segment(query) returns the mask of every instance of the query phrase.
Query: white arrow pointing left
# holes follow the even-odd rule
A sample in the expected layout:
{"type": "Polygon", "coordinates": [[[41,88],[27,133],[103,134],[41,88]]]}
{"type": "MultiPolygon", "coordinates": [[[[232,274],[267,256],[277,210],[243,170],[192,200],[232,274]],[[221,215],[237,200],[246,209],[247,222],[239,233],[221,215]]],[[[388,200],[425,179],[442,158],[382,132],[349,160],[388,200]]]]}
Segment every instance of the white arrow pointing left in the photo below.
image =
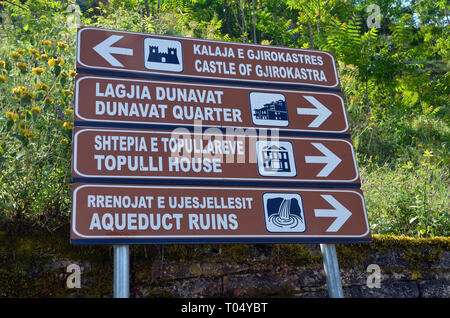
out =
{"type": "Polygon", "coordinates": [[[305,156],[305,163],[324,163],[326,164],[323,168],[317,175],[317,177],[326,177],[339,165],[342,160],[333,153],[321,143],[312,143],[313,146],[326,156],[305,156]]]}
{"type": "Polygon", "coordinates": [[[117,60],[112,54],[126,55],[131,56],[133,55],[133,49],[117,47],[111,46],[124,37],[125,36],[112,35],[94,47],[93,48],[98,54],[104,58],[107,62],[113,66],[120,67],[124,67],[124,65],[117,60]]]}
{"type": "Polygon", "coordinates": [[[332,112],[313,96],[304,96],[305,99],[312,104],[315,108],[297,108],[297,114],[300,115],[317,115],[317,117],[307,126],[309,127],[316,128],[322,125],[323,121],[324,123],[332,113],[332,112]]]}
{"type": "Polygon", "coordinates": [[[332,224],[328,228],[325,232],[337,232],[345,223],[349,219],[352,214],[349,210],[345,207],[331,195],[321,195],[321,197],[329,203],[334,209],[314,209],[314,213],[316,217],[334,217],[336,218],[332,224]]]}

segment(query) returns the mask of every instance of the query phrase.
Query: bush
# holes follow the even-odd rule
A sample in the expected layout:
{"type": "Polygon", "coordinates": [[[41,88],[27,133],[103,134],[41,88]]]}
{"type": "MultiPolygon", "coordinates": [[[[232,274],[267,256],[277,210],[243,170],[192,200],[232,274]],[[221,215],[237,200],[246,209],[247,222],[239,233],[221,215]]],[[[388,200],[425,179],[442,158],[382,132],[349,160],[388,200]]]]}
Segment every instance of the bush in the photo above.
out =
{"type": "MultiPolygon", "coordinates": [[[[65,15],[56,14],[52,15],[48,13],[37,18],[36,11],[27,11],[11,4],[8,8],[9,15],[3,15],[0,54],[0,202],[1,216],[21,218],[31,217],[46,223],[57,216],[67,219],[70,205],[71,161],[71,145],[73,121],[72,98],[75,73],[75,29],[67,28],[65,15]]],[[[47,2],[32,2],[28,5],[41,5],[40,10],[50,10],[47,2]]],[[[51,6],[52,10],[59,9],[51,6]]]]}

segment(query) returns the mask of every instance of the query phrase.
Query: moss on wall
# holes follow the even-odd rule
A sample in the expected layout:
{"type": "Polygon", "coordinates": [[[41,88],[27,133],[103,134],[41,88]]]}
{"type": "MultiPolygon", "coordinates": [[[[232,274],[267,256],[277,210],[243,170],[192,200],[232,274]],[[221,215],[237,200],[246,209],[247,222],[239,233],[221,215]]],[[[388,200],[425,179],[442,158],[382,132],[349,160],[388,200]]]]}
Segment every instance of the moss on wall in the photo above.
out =
{"type": "MultiPolygon", "coordinates": [[[[1,223],[0,228],[0,297],[110,297],[112,293],[112,246],[71,245],[69,241],[69,229],[68,225],[53,231],[38,229],[29,224],[9,224],[1,223]],[[82,289],[67,289],[66,284],[66,265],[73,263],[87,264],[82,275],[82,289]]],[[[173,245],[132,245],[132,281],[135,286],[146,286],[146,293],[136,294],[153,297],[175,295],[170,288],[176,281],[181,282],[185,279],[182,273],[169,278],[163,270],[166,264],[171,264],[173,272],[183,267],[189,272],[184,276],[189,278],[204,277],[218,280],[225,284],[227,275],[242,273],[258,275],[265,272],[282,277],[289,271],[295,271],[302,267],[321,267],[322,259],[318,245],[288,244],[206,244],[200,245],[177,244],[173,245]],[[228,264],[227,271],[221,264],[228,264]]],[[[363,265],[373,261],[373,255],[388,255],[394,253],[406,263],[411,273],[411,279],[423,279],[425,269],[442,262],[443,251],[450,251],[450,239],[444,237],[416,239],[405,237],[381,235],[374,235],[372,243],[335,244],[342,269],[363,265]]],[[[253,288],[253,295],[265,295],[275,297],[279,295],[293,295],[300,291],[287,285],[271,290],[253,288]]]]}

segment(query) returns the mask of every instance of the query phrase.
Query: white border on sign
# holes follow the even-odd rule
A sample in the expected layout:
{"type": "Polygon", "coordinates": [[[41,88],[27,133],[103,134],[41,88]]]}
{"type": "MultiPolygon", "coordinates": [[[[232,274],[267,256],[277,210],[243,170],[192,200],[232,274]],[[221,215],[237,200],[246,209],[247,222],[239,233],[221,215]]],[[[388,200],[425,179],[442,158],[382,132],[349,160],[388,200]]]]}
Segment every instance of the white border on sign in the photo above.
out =
{"type": "MultiPolygon", "coordinates": [[[[345,122],[345,129],[333,131],[328,130],[312,129],[296,129],[280,127],[275,127],[281,131],[304,132],[340,133],[347,131],[349,127],[343,98],[335,93],[323,92],[284,90],[279,90],[258,88],[256,89],[249,87],[240,87],[220,85],[175,82],[151,81],[151,84],[164,84],[171,85],[175,84],[178,85],[215,88],[229,88],[243,90],[250,90],[254,89],[255,92],[273,92],[302,94],[321,95],[330,95],[335,96],[340,100],[345,122]]],[[[80,93],[79,90],[79,83],[85,79],[96,79],[116,81],[127,81],[134,82],[149,83],[149,81],[136,79],[119,78],[95,76],[83,76],[82,78],[78,78],[75,85],[75,105],[74,110],[77,116],[84,121],[93,122],[102,122],[140,124],[153,124],[157,125],[180,126],[180,123],[153,122],[149,121],[148,122],[136,121],[128,121],[104,119],[92,119],[84,117],[79,114],[79,104],[78,97],[80,93]]],[[[267,127],[262,127],[256,124],[254,127],[246,126],[233,126],[225,125],[219,127],[226,128],[242,128],[246,129],[250,128],[261,129],[259,128],[267,129],[267,127]]],[[[195,126],[194,124],[184,123],[182,125],[191,127],[195,126]]],[[[204,125],[202,122],[202,126],[207,127],[217,127],[217,125],[204,125]]]]}
{"type": "Polygon", "coordinates": [[[72,217],[72,229],[75,234],[83,238],[110,239],[129,238],[133,238],[137,239],[141,238],[150,239],[172,239],[176,238],[180,239],[187,238],[193,238],[197,239],[208,238],[356,238],[366,236],[370,231],[364,198],[361,194],[356,191],[350,190],[337,190],[325,189],[321,190],[305,189],[265,188],[243,188],[221,187],[194,187],[172,186],[139,186],[117,185],[106,185],[86,184],[81,186],[80,186],[73,192],[72,217]],[[106,188],[131,188],[166,189],[191,189],[208,190],[212,189],[229,190],[261,191],[259,190],[278,192],[276,193],[287,192],[318,192],[337,192],[356,193],[360,198],[363,209],[366,228],[366,232],[364,234],[356,235],[300,235],[291,234],[279,235],[275,234],[269,235],[201,235],[203,236],[195,235],[90,235],[92,236],[81,234],[76,230],[76,198],[77,192],[85,187],[106,188]]]}
{"type": "MultiPolygon", "coordinates": [[[[162,134],[169,135],[173,132],[161,131],[153,131],[118,129],[105,129],[85,128],[74,133],[73,140],[74,147],[73,148],[73,169],[79,176],[89,178],[140,179],[155,179],[190,180],[224,180],[247,181],[258,181],[262,182],[266,181],[269,182],[276,181],[291,182],[294,180],[298,182],[313,182],[322,183],[335,182],[350,183],[358,179],[359,175],[359,170],[356,162],[354,150],[352,144],[346,140],[342,139],[322,138],[303,138],[299,137],[279,138],[281,141],[300,140],[330,141],[337,142],[345,142],[350,148],[353,160],[355,175],[352,179],[346,180],[314,179],[292,179],[286,178],[282,179],[268,178],[265,181],[264,178],[229,178],[221,176],[215,177],[188,177],[166,176],[126,176],[90,175],[79,172],[77,156],[78,144],[77,139],[79,134],[90,131],[109,132],[122,132],[146,134],[162,134]]],[[[192,135],[205,135],[205,133],[197,133],[193,132],[192,135]]],[[[230,134],[229,136],[239,137],[239,135],[230,134]]],[[[257,169],[257,164],[255,161],[255,169],[257,169]]]]}
{"type": "MultiPolygon", "coordinates": [[[[116,70],[122,72],[128,70],[137,73],[148,74],[167,75],[181,77],[223,80],[240,81],[250,82],[265,83],[269,82],[270,83],[290,85],[301,85],[317,87],[334,88],[339,85],[339,80],[333,55],[326,51],[312,50],[304,50],[304,51],[321,53],[330,56],[333,62],[332,64],[336,81],[334,85],[329,85],[311,84],[300,82],[282,82],[274,81],[254,80],[242,79],[226,78],[214,76],[207,76],[191,75],[168,72],[145,71],[112,67],[104,67],[89,65],[82,62],[80,57],[81,47],[81,35],[83,31],[90,30],[98,30],[108,32],[113,32],[138,35],[143,36],[150,36],[156,38],[179,40],[194,41],[212,43],[219,43],[231,45],[238,45],[264,48],[257,45],[244,43],[217,41],[170,36],[165,36],[143,33],[97,28],[88,27],[77,30],[77,62],[83,66],[88,68],[92,68],[104,70],[116,70]]],[[[293,51],[302,50],[304,49],[271,46],[280,49],[290,50],[293,51]]]]}

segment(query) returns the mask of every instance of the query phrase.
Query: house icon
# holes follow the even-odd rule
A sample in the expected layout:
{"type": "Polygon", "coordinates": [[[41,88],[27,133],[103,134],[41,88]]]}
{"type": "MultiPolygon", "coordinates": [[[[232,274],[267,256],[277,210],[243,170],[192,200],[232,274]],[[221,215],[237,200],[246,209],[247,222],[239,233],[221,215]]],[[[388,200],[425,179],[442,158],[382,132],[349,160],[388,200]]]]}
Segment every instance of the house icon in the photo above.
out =
{"type": "Polygon", "coordinates": [[[176,48],[169,48],[167,49],[167,53],[163,53],[159,52],[159,47],[157,46],[149,46],[149,52],[147,60],[149,62],[163,63],[172,64],[179,64],[179,62],[176,48]]]}
{"type": "Polygon", "coordinates": [[[261,162],[262,167],[265,172],[291,172],[291,169],[289,155],[289,151],[284,147],[279,147],[275,145],[263,147],[262,152],[262,164],[261,162]]]}

